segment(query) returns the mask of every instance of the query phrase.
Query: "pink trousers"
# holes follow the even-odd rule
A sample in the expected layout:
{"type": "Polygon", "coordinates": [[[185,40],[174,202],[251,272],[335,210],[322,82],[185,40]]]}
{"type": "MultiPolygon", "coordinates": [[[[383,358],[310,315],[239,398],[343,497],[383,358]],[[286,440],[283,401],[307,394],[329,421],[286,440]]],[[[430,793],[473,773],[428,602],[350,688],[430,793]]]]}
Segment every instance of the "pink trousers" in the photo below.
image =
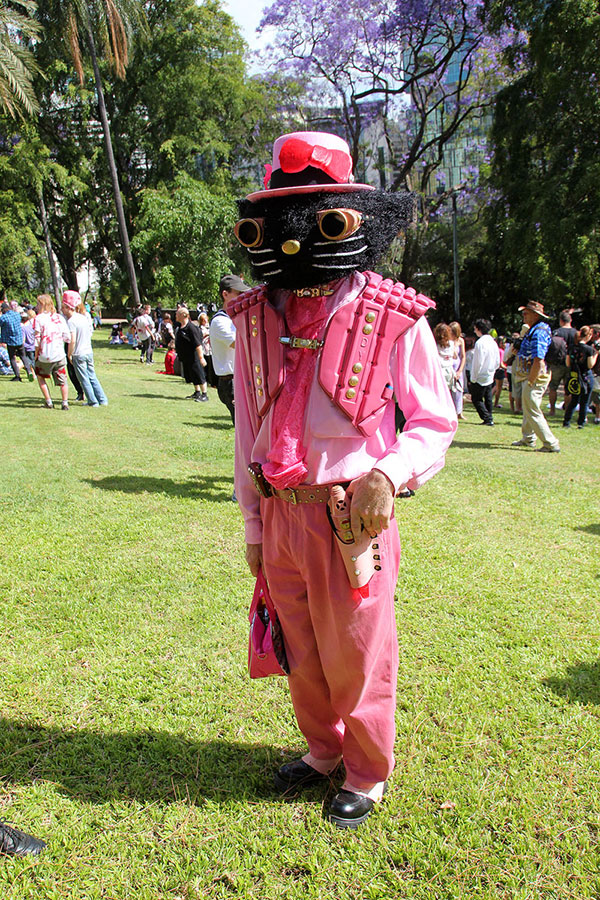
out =
{"type": "Polygon", "coordinates": [[[357,606],[323,504],[292,505],[277,498],[261,500],[263,527],[263,566],[283,630],[290,665],[289,686],[298,724],[308,743],[311,758],[315,761],[336,762],[343,757],[348,783],[365,792],[386,780],[394,767],[395,716],[398,651],[394,606],[394,595],[400,560],[400,543],[395,522],[377,538],[383,567],[371,579],[369,596],[357,606]]]}

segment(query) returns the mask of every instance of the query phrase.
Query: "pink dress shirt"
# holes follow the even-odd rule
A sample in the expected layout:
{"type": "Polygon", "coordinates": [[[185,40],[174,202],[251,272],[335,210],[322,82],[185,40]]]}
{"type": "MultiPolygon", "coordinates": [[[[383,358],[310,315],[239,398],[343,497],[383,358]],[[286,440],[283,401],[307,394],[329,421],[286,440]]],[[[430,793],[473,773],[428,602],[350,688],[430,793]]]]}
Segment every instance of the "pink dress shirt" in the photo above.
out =
{"type": "MultiPolygon", "coordinates": [[[[399,406],[407,420],[403,432],[396,436],[394,403],[390,401],[378,430],[370,438],[359,434],[344,414],[330,400],[320,386],[315,372],[305,412],[303,442],[307,449],[305,460],[308,469],[305,484],[322,484],[352,480],[375,468],[387,476],[397,492],[406,487],[416,489],[443,467],[445,453],[452,441],[457,425],[456,413],[439,365],[437,347],[428,323],[423,317],[398,340],[391,357],[390,377],[399,406]]],[[[234,375],[236,422],[235,492],[245,520],[245,538],[247,543],[256,544],[263,540],[259,496],[247,471],[250,461],[265,464],[270,443],[272,406],[261,423],[258,433],[254,432],[246,392],[247,376],[243,354],[239,345],[236,352],[234,375]]],[[[358,272],[340,282],[334,294],[328,299],[331,314],[343,304],[352,301],[367,284],[366,276],[358,272]]],[[[276,291],[275,306],[281,309],[290,295],[286,290],[276,291]]]]}

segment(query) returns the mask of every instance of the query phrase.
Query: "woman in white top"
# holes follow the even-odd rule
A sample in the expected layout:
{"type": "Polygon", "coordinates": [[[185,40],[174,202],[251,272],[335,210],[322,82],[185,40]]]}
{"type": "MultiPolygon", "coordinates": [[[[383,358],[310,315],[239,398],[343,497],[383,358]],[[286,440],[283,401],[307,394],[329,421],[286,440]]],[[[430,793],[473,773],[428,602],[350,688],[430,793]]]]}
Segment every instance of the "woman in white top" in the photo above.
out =
{"type": "Polygon", "coordinates": [[[458,419],[464,420],[463,409],[464,381],[464,373],[466,362],[466,357],[465,342],[462,336],[462,330],[460,324],[454,320],[449,326],[451,331],[455,349],[454,364],[454,381],[451,390],[451,394],[457,414],[458,419]]]}
{"type": "Polygon", "coordinates": [[[60,387],[63,410],[68,410],[68,385],[64,343],[70,340],[70,333],[65,319],[56,312],[53,299],[47,294],[42,294],[37,297],[37,314],[34,321],[35,347],[35,371],[47,408],[52,408],[53,404],[48,387],[47,382],[51,376],[55,384],[60,387]]]}
{"type": "Polygon", "coordinates": [[[450,390],[454,379],[454,365],[455,348],[451,333],[449,326],[443,323],[439,323],[434,330],[434,336],[436,341],[439,359],[444,379],[450,390]]]}

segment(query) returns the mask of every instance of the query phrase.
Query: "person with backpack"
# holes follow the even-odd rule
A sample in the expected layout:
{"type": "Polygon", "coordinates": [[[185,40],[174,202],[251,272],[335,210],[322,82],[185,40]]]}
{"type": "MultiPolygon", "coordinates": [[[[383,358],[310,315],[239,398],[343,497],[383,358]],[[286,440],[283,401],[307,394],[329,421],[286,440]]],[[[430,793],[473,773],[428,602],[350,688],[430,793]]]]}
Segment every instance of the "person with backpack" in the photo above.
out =
{"type": "Polygon", "coordinates": [[[535,447],[536,437],[542,441],[542,445],[537,452],[554,453],[560,452],[559,442],[550,429],[541,408],[542,399],[550,380],[550,376],[545,361],[547,352],[552,340],[552,334],[542,303],[531,299],[525,307],[519,307],[524,323],[530,327],[522,340],[513,368],[512,376],[514,380],[522,383],[522,401],[523,413],[521,438],[513,442],[513,446],[535,447]]]}
{"type": "Polygon", "coordinates": [[[563,422],[563,428],[569,428],[571,419],[578,403],[579,405],[578,426],[579,430],[586,425],[588,408],[594,385],[594,378],[592,370],[598,361],[598,349],[588,342],[592,336],[592,328],[584,325],[579,332],[578,339],[570,348],[566,358],[569,377],[567,383],[568,398],[565,402],[565,408],[563,422]]]}
{"type": "Polygon", "coordinates": [[[554,330],[551,343],[546,354],[546,364],[550,371],[551,377],[548,389],[549,409],[550,416],[554,416],[557,397],[558,386],[562,383],[566,390],[567,370],[566,358],[569,347],[575,342],[577,335],[577,331],[571,324],[572,320],[570,311],[564,309],[559,316],[560,326],[554,330]]]}

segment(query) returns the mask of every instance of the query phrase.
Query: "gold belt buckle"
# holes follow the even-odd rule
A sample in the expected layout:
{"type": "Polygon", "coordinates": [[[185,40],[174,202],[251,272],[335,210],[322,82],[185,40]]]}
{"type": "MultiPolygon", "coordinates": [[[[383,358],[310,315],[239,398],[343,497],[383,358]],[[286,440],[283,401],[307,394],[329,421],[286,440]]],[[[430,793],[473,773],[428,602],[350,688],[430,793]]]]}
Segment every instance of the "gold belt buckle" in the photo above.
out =
{"type": "Polygon", "coordinates": [[[290,492],[289,501],[292,505],[297,505],[298,501],[297,497],[296,490],[292,488],[287,488],[290,492]]]}

